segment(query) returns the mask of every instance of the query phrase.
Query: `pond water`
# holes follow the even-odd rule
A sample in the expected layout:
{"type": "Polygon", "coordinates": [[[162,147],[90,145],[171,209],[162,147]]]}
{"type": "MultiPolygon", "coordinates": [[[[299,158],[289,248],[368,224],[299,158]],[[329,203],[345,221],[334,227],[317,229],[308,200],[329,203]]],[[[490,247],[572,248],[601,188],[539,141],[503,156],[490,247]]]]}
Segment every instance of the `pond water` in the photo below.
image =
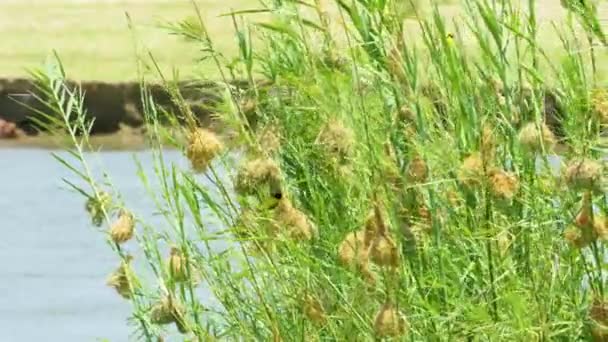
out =
{"type": "MultiPolygon", "coordinates": [[[[61,177],[75,178],[66,169],[53,159],[48,150],[18,149],[0,149],[0,174],[2,179],[0,201],[0,208],[2,213],[0,249],[0,341],[94,341],[106,339],[113,341],[135,340],[127,323],[131,309],[130,304],[105,285],[107,275],[117,267],[118,260],[106,243],[103,235],[93,227],[84,209],[84,197],[66,189],[61,177]]],[[[145,170],[152,170],[153,160],[150,151],[136,152],[108,152],[96,153],[94,157],[94,169],[107,171],[129,207],[138,214],[154,218],[154,206],[137,176],[133,155],[137,155],[145,170]]],[[[165,155],[166,160],[181,165],[185,162],[176,151],[167,151],[165,155]]],[[[202,288],[200,297],[204,305],[212,296],[202,288]]]]}
{"type": "MultiPolygon", "coordinates": [[[[93,227],[84,209],[84,197],[67,189],[61,178],[74,179],[73,175],[53,158],[48,150],[25,149],[0,149],[0,174],[2,179],[0,201],[2,216],[0,223],[0,309],[0,341],[119,341],[136,340],[132,326],[126,324],[131,312],[130,304],[105,285],[108,274],[117,267],[118,259],[106,244],[104,236],[93,227]]],[[[137,156],[144,169],[152,175],[153,159],[150,151],[135,152],[103,152],[91,155],[92,169],[98,172],[107,171],[129,208],[145,219],[148,224],[166,224],[156,211],[153,203],[139,179],[133,156],[137,156]]],[[[187,164],[177,151],[164,151],[165,163],[173,163],[185,168],[187,164]]],[[[214,305],[213,295],[202,285],[198,294],[203,305],[214,305]]],[[[551,158],[550,163],[556,172],[559,164],[558,158],[551,158]]],[[[226,245],[220,242],[214,249],[223,249],[226,245]]]]}

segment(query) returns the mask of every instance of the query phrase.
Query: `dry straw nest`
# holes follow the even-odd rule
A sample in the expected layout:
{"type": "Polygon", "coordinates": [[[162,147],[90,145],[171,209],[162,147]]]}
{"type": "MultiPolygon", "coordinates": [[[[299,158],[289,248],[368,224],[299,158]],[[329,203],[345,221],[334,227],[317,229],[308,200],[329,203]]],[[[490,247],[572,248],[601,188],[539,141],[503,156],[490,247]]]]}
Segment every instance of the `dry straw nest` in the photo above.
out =
{"type": "Polygon", "coordinates": [[[552,151],[556,144],[556,138],[552,131],[544,122],[539,124],[533,122],[529,122],[522,127],[519,132],[518,137],[519,144],[527,151],[533,153],[540,153],[543,149],[546,151],[552,151]]]}
{"type": "Polygon", "coordinates": [[[134,235],[135,222],[134,217],[131,213],[125,210],[122,210],[119,215],[118,219],[113,223],[110,229],[110,236],[113,242],[117,244],[122,244],[130,240],[134,235]]]}
{"type": "Polygon", "coordinates": [[[216,134],[209,130],[204,128],[197,128],[190,132],[188,139],[188,144],[186,150],[186,155],[190,162],[193,170],[196,172],[205,172],[213,159],[221,153],[224,148],[224,145],[216,134]]]}

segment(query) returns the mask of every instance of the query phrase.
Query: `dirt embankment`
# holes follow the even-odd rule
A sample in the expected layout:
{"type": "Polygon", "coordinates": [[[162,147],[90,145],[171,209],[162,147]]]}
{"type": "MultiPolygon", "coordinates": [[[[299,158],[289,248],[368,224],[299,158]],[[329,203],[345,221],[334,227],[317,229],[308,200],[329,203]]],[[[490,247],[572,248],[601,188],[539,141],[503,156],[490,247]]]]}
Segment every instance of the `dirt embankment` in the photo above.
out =
{"type": "MultiPolygon", "coordinates": [[[[84,94],[84,107],[89,118],[94,119],[92,130],[92,139],[96,139],[102,148],[133,148],[143,145],[143,131],[139,129],[144,123],[143,106],[141,98],[141,84],[134,82],[116,83],[94,82],[67,82],[71,86],[80,86],[84,94]]],[[[11,146],[57,147],[57,143],[52,141],[47,134],[39,134],[35,120],[42,117],[36,110],[45,113],[49,111],[38,98],[44,98],[30,79],[0,79],[0,147],[11,146]]],[[[211,115],[222,101],[221,90],[215,82],[185,81],[178,84],[181,95],[201,124],[208,125],[211,121],[211,115]]],[[[565,138],[561,121],[565,112],[555,90],[545,89],[543,107],[545,121],[559,138],[565,138]]],[[[165,88],[157,84],[148,84],[146,87],[157,108],[179,115],[180,111],[165,88]]],[[[433,101],[436,111],[447,118],[449,111],[442,99],[441,92],[433,86],[425,87],[427,95],[433,101]]],[[[243,90],[247,88],[247,82],[239,82],[232,85],[243,90]]],[[[526,99],[527,93],[523,91],[521,100],[526,99]]],[[[528,107],[522,104],[522,110],[528,107]]],[[[259,86],[266,83],[260,81],[259,86]]],[[[255,120],[249,123],[255,124],[255,120]]]]}
{"type": "MultiPolygon", "coordinates": [[[[116,133],[120,128],[125,126],[135,128],[142,126],[144,122],[143,109],[140,84],[136,82],[112,83],[98,82],[83,82],[79,83],[70,81],[69,86],[79,85],[84,93],[84,107],[89,118],[94,118],[94,124],[92,130],[92,135],[104,135],[116,133]]],[[[30,79],[0,79],[0,133],[5,139],[21,135],[36,135],[38,130],[34,118],[40,118],[35,109],[45,113],[49,111],[36,97],[44,98],[30,79]]],[[[212,82],[205,83],[184,81],[179,84],[181,94],[194,113],[203,124],[207,123],[214,107],[222,100],[217,85],[212,82]]],[[[178,108],[167,91],[161,85],[151,84],[146,86],[156,105],[168,111],[178,113],[178,108]]],[[[237,87],[245,84],[236,84],[237,87]]]]}

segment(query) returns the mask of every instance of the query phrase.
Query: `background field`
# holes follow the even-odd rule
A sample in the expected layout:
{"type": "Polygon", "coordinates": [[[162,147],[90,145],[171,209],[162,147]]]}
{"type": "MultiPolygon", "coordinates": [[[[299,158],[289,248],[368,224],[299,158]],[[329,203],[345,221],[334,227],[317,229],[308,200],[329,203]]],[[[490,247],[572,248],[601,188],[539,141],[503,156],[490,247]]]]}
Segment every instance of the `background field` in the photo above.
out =
{"type": "MultiPolygon", "coordinates": [[[[139,41],[153,53],[166,72],[177,66],[183,75],[191,75],[194,71],[211,78],[217,75],[212,65],[196,62],[198,46],[187,43],[159,28],[158,23],[183,19],[194,14],[190,0],[98,0],[1,0],[0,8],[0,77],[27,76],[26,69],[40,66],[53,49],[59,52],[70,77],[82,80],[95,80],[116,81],[136,78],[133,37],[128,29],[125,12],[129,13],[135,24],[139,41]]],[[[231,19],[219,15],[234,9],[247,9],[259,7],[255,0],[198,0],[204,19],[218,50],[230,56],[235,54],[235,43],[231,19]]],[[[566,16],[558,1],[542,0],[536,2],[539,24],[539,42],[557,62],[564,53],[552,23],[560,27],[566,16]]],[[[447,17],[455,17],[464,10],[458,1],[448,1],[440,10],[447,17]]],[[[408,42],[419,39],[418,23],[412,20],[408,23],[408,42]]],[[[608,68],[606,61],[608,49],[598,48],[599,69],[605,74],[608,68]]],[[[608,20],[608,1],[601,1],[599,9],[601,16],[608,20]]],[[[333,20],[332,25],[335,34],[339,36],[343,29],[339,20],[333,20]]],[[[476,45],[463,29],[463,45],[476,45]]],[[[466,24],[463,20],[457,19],[453,22],[462,29],[466,24]]],[[[332,17],[339,18],[336,8],[331,8],[332,17]]],[[[526,11],[527,1],[516,1],[526,11]]],[[[422,13],[431,6],[421,6],[422,13]]]]}
{"type": "MultiPolygon", "coordinates": [[[[176,66],[185,73],[191,73],[196,66],[197,47],[186,43],[157,27],[160,22],[182,19],[195,13],[189,0],[129,0],[125,1],[111,0],[1,0],[0,6],[0,77],[21,76],[27,75],[24,69],[40,66],[53,49],[57,50],[71,76],[85,80],[122,80],[135,78],[133,38],[128,29],[125,12],[129,13],[135,23],[140,41],[149,48],[166,70],[176,66]]],[[[246,5],[244,0],[198,0],[212,35],[217,38],[218,48],[229,53],[234,45],[232,38],[232,26],[229,18],[217,18],[221,13],[229,11],[231,6],[240,7],[246,5]]]]}

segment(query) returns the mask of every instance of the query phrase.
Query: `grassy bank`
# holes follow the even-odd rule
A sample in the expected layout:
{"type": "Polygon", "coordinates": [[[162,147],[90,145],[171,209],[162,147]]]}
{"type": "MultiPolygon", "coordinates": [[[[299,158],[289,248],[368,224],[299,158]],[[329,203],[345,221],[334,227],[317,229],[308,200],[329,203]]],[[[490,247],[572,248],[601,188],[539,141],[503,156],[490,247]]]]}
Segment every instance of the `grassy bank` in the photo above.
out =
{"type": "MultiPolygon", "coordinates": [[[[608,300],[604,267],[608,229],[603,136],[608,120],[608,91],[602,87],[602,56],[608,43],[596,7],[565,1],[568,8],[548,44],[539,26],[542,2],[496,2],[468,0],[461,5],[465,15],[455,22],[447,9],[421,5],[426,14],[415,21],[402,21],[412,10],[399,1],[273,2],[264,6],[270,20],[255,29],[260,35],[254,45],[250,25],[236,18],[238,61],[228,64],[216,55],[218,39],[205,30],[205,21],[179,26],[174,33],[189,38],[205,58],[217,64],[219,79],[225,81],[236,75],[263,75],[269,82],[244,93],[225,87],[225,105],[218,109],[217,122],[232,140],[200,127],[186,106],[172,116],[173,130],[167,132],[153,103],[146,103],[147,137],[155,156],[155,169],[137,172],[167,223],[153,226],[121,202],[120,191],[107,178],[95,179],[82,152],[89,146],[88,125],[77,105],[81,95],[63,87],[64,75],[56,71],[44,79],[57,129],[72,138],[70,158],[59,159],[80,181],[67,183],[84,199],[93,224],[101,228],[116,256],[117,270],[109,276],[108,285],[133,306],[132,321],[143,341],[179,334],[186,340],[300,340],[515,341],[607,340],[608,300]],[[182,149],[190,167],[166,163],[162,151],[166,145],[182,149]],[[131,267],[132,250],[144,251],[146,274],[153,274],[153,281],[141,281],[144,270],[131,267]],[[217,307],[202,307],[196,291],[203,285],[217,298],[217,307]],[[405,39],[413,26],[420,34],[417,40],[405,39]],[[153,181],[162,188],[157,193],[148,185],[153,181]],[[557,145],[568,146],[555,158],[557,145]],[[234,160],[234,146],[244,153],[234,160]]],[[[174,101],[181,102],[180,93],[173,92],[174,101]]]]}
{"type": "MultiPolygon", "coordinates": [[[[134,40],[129,28],[125,12],[131,16],[136,30],[138,43],[150,50],[166,72],[170,72],[172,67],[177,67],[186,75],[210,72],[215,76],[215,71],[206,64],[197,64],[197,48],[176,37],[172,37],[158,27],[163,23],[181,20],[192,14],[192,6],[190,1],[129,0],[125,1],[9,0],[0,2],[0,76],[5,77],[20,77],[27,76],[25,69],[39,66],[54,49],[58,52],[69,68],[70,76],[79,80],[123,81],[136,79],[137,75],[134,40]]],[[[233,33],[230,18],[218,18],[231,7],[242,7],[248,5],[247,1],[235,0],[230,2],[210,0],[197,2],[204,10],[203,15],[214,35],[219,38],[218,48],[228,55],[234,55],[233,33]]]]}

